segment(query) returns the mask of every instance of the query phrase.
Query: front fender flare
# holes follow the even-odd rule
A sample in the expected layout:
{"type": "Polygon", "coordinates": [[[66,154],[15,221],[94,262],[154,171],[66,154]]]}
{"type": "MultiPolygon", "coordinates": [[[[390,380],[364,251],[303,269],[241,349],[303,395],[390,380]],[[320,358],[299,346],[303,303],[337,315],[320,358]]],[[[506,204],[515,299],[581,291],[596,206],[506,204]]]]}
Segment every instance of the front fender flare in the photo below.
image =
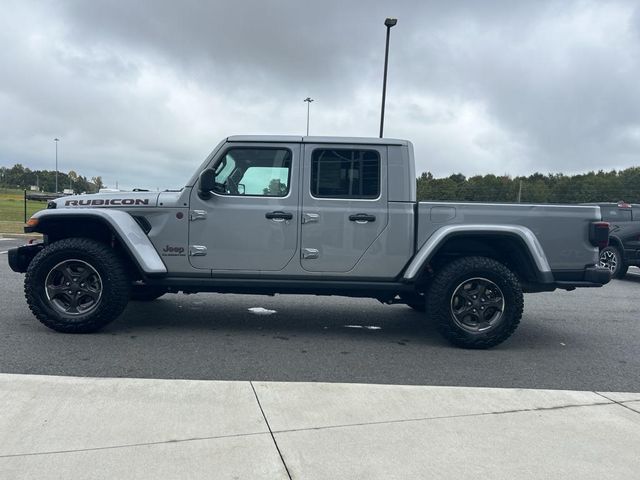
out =
{"type": "Polygon", "coordinates": [[[471,225],[452,225],[444,226],[434,232],[419,250],[407,267],[403,275],[403,281],[414,281],[422,270],[423,266],[427,264],[431,258],[444,243],[452,237],[467,234],[473,235],[484,234],[494,234],[515,236],[523,242],[537,269],[539,277],[546,282],[553,282],[553,276],[546,256],[543,249],[534,233],[526,227],[517,225],[487,225],[481,224],[471,225]]]}
{"type": "MultiPolygon", "coordinates": [[[[110,229],[122,243],[142,272],[150,275],[167,273],[167,269],[148,237],[130,214],[121,210],[100,208],[86,208],[81,211],[74,209],[54,209],[42,210],[31,216],[39,222],[30,230],[45,233],[41,229],[49,223],[54,222],[58,219],[76,219],[80,220],[88,218],[96,219],[107,225],[110,229]]],[[[79,226],[78,236],[82,236],[81,222],[79,226]]]]}

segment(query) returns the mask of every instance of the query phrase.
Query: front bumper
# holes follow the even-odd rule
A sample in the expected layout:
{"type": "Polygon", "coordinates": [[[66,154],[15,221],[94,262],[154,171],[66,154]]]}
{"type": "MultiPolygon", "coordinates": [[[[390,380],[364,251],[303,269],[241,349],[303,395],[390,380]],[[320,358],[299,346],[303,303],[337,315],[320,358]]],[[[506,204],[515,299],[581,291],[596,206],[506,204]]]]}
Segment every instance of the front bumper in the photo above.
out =
{"type": "Polygon", "coordinates": [[[31,261],[35,256],[45,245],[41,243],[28,245],[11,249],[8,252],[8,262],[11,269],[16,272],[21,273],[25,273],[31,261]]]}

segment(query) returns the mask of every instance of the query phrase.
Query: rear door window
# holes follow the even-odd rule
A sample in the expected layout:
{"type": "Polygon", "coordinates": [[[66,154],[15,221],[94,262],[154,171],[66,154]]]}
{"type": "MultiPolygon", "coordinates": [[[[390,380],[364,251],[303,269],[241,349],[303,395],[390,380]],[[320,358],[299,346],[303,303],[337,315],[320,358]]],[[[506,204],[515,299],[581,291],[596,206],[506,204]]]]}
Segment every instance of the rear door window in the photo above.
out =
{"type": "Polygon", "coordinates": [[[347,149],[317,149],[313,151],[311,165],[311,193],[315,198],[376,199],[380,194],[380,158],[378,152],[369,150],[347,149]]]}

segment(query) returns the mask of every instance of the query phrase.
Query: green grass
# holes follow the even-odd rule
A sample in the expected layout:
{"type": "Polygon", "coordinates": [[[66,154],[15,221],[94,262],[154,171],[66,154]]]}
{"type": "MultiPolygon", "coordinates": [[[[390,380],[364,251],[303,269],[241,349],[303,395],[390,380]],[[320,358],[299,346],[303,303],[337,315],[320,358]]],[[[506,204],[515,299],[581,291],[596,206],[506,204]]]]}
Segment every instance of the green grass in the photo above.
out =
{"type": "MultiPolygon", "coordinates": [[[[22,190],[6,189],[0,189],[0,233],[23,233],[24,219],[24,194],[22,190]]],[[[48,202],[44,201],[35,201],[29,200],[27,203],[27,219],[35,212],[46,208],[48,202]]]]}

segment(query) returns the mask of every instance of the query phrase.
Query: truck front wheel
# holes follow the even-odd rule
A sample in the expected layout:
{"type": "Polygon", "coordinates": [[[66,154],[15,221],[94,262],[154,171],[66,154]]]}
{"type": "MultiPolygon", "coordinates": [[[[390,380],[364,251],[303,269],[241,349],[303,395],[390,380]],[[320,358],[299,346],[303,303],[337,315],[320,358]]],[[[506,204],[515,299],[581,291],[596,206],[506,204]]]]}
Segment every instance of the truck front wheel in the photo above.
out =
{"type": "Polygon", "coordinates": [[[518,278],[506,267],[498,261],[484,257],[466,257],[453,261],[438,272],[433,280],[427,293],[427,309],[436,323],[438,330],[450,343],[464,348],[481,349],[489,348],[504,342],[516,329],[522,316],[524,300],[518,278]]]}
{"type": "Polygon", "coordinates": [[[27,302],[33,314],[46,326],[57,331],[67,333],[88,333],[96,331],[108,324],[120,315],[126,306],[130,295],[130,280],[125,267],[116,253],[106,245],[90,239],[82,238],[67,238],[49,245],[37,254],[29,265],[25,279],[25,293],[27,302]]]}

